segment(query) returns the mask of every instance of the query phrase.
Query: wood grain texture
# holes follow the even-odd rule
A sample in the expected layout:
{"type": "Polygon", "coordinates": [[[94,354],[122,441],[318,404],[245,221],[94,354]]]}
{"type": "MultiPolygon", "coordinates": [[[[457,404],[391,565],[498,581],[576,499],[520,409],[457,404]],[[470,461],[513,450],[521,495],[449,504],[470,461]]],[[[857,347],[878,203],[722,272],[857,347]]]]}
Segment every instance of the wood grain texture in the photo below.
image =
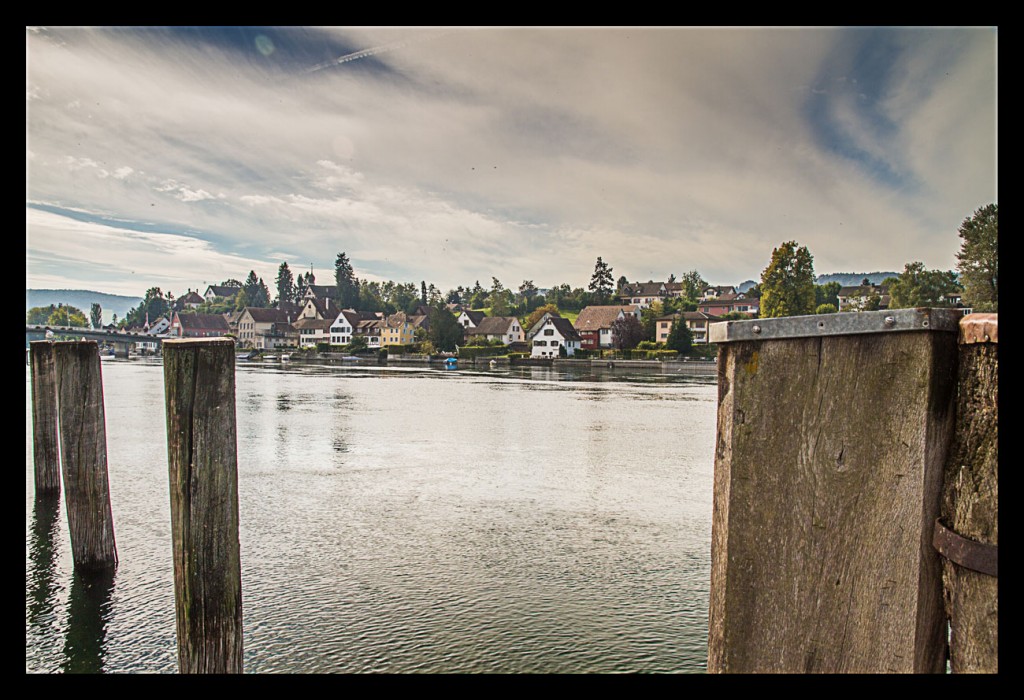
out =
{"type": "Polygon", "coordinates": [[[720,346],[718,433],[715,462],[708,665],[709,672],[868,673],[942,672],[946,663],[940,564],[931,544],[931,528],[939,509],[942,469],[952,428],[956,351],[955,333],[908,332],[729,343],[720,346]]]}
{"type": "Polygon", "coordinates": [[[178,646],[179,670],[183,673],[241,673],[243,640],[236,435],[234,345],[230,339],[165,341],[163,348],[178,646]]]}
{"type": "MultiPolygon", "coordinates": [[[[974,541],[998,545],[998,344],[961,344],[955,434],[947,463],[942,503],[942,521],[955,532],[974,541]]],[[[998,579],[943,560],[943,570],[946,610],[950,620],[950,665],[952,673],[998,673],[998,579]]]]}
{"type": "Polygon", "coordinates": [[[57,382],[58,424],[60,456],[73,557],[76,567],[91,568],[116,565],[117,557],[108,479],[105,422],[101,369],[98,346],[95,341],[54,342],[53,349],[57,382]]]}
{"type": "Polygon", "coordinates": [[[30,346],[33,435],[34,479],[36,495],[51,495],[60,493],[60,470],[55,360],[53,354],[53,343],[49,341],[32,341],[30,346]]]}

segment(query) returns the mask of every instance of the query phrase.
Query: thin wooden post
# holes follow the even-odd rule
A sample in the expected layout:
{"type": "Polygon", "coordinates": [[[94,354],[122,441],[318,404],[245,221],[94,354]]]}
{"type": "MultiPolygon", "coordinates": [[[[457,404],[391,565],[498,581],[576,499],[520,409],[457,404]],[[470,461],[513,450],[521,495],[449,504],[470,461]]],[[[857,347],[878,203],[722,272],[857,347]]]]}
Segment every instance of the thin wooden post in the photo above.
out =
{"type": "Polygon", "coordinates": [[[931,545],[933,521],[938,516],[942,471],[953,422],[957,315],[949,309],[907,309],[718,323],[711,326],[711,342],[719,343],[719,401],[714,483],[708,672],[757,673],[937,673],[945,671],[946,645],[939,556],[931,545]]]}
{"type": "Polygon", "coordinates": [[[166,340],[163,345],[173,549],[179,668],[181,673],[241,673],[243,669],[242,646],[243,639],[236,438],[234,344],[229,338],[166,340]]]}
{"type": "Polygon", "coordinates": [[[58,426],[61,464],[73,557],[76,567],[87,569],[117,565],[117,557],[108,480],[105,423],[101,369],[98,346],[95,341],[63,341],[52,344],[57,382],[58,426]]]}
{"type": "Polygon", "coordinates": [[[58,421],[55,365],[52,341],[32,341],[30,346],[32,401],[34,474],[36,495],[60,494],[60,465],[57,421],[58,421]]]}
{"type": "Polygon", "coordinates": [[[953,673],[998,673],[998,582],[996,566],[998,537],[998,347],[997,314],[970,314],[960,322],[959,372],[956,427],[945,474],[939,534],[945,534],[950,546],[939,548],[946,555],[943,561],[944,595],[950,622],[950,668],[953,673]]]}

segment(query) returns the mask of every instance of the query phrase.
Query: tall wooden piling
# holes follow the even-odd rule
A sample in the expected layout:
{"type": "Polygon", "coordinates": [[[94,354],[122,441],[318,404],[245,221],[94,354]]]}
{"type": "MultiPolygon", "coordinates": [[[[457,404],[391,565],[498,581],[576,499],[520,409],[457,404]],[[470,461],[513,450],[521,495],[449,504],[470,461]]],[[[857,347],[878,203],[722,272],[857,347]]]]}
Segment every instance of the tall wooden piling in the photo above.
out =
{"type": "Polygon", "coordinates": [[[96,341],[54,342],[53,349],[56,379],[60,457],[73,558],[76,567],[85,569],[112,566],[117,563],[117,557],[108,481],[105,420],[100,359],[96,341]]]}
{"type": "Polygon", "coordinates": [[[231,339],[213,338],[164,341],[163,348],[167,427],[179,670],[183,673],[241,673],[243,669],[242,646],[243,639],[236,437],[234,345],[231,339]]]}
{"type": "Polygon", "coordinates": [[[52,341],[32,341],[30,347],[33,435],[33,450],[35,489],[37,496],[60,493],[60,471],[56,382],[56,373],[52,341]]]}
{"type": "Polygon", "coordinates": [[[719,323],[711,325],[711,341],[719,344],[719,409],[715,463],[708,663],[709,672],[756,673],[878,673],[941,672],[945,670],[946,641],[939,556],[932,546],[932,528],[939,511],[942,472],[953,424],[957,315],[952,310],[906,309],[719,323]]]}
{"type": "Polygon", "coordinates": [[[936,524],[936,545],[943,554],[944,593],[950,628],[950,668],[953,673],[998,673],[998,580],[996,547],[998,543],[998,338],[996,314],[971,314],[960,322],[959,369],[956,428],[946,468],[940,522],[936,524]]]}

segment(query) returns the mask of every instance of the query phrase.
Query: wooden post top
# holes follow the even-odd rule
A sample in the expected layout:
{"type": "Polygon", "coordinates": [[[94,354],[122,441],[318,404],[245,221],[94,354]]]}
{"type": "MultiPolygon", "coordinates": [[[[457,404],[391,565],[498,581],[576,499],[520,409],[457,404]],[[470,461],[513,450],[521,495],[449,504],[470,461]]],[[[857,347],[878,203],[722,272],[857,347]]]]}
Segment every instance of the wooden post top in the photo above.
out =
{"type": "Polygon", "coordinates": [[[959,344],[991,343],[998,344],[998,338],[997,325],[998,313],[973,313],[963,317],[959,325],[959,344]]]}
{"type": "Polygon", "coordinates": [[[709,342],[715,343],[792,338],[799,338],[913,331],[930,331],[957,332],[961,311],[951,308],[922,308],[901,309],[825,314],[718,322],[709,324],[709,342]]]}

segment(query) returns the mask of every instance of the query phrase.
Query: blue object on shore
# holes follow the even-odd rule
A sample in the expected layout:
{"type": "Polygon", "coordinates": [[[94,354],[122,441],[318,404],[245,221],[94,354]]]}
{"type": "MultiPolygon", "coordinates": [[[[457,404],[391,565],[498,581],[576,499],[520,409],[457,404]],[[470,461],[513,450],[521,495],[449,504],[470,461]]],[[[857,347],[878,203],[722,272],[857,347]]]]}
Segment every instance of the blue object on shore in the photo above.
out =
{"type": "Polygon", "coordinates": [[[444,365],[446,369],[453,369],[457,368],[457,358],[451,357],[444,360],[444,365]]]}

